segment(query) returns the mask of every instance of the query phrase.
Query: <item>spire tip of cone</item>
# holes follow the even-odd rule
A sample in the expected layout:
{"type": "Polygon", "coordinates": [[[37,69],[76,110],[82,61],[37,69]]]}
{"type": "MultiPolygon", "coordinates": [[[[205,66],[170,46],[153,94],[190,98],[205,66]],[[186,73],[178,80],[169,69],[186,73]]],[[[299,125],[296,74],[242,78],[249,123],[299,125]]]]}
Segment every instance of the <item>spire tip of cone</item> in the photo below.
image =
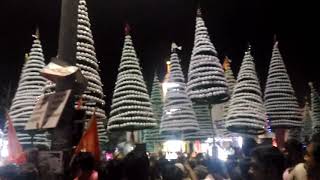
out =
{"type": "Polygon", "coordinates": [[[129,35],[130,33],[130,25],[127,23],[126,22],[125,29],[125,35],[129,35]]]}
{"type": "Polygon", "coordinates": [[[197,11],[197,17],[201,17],[202,15],[200,6],[198,6],[197,11]]]}
{"type": "Polygon", "coordinates": [[[182,48],[182,47],[177,45],[176,43],[172,42],[171,46],[171,50],[172,52],[176,52],[176,48],[177,49],[181,50],[182,48]]]}

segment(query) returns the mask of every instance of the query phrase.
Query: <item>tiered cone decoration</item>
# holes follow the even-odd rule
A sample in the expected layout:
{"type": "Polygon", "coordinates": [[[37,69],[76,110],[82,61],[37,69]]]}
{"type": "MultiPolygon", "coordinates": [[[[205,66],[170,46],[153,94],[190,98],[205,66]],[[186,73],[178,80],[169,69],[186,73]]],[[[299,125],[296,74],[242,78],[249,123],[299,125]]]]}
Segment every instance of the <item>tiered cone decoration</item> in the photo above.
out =
{"type": "Polygon", "coordinates": [[[250,50],[245,53],[245,55],[237,78],[237,82],[234,88],[230,103],[227,117],[226,122],[226,126],[229,131],[238,133],[251,134],[263,134],[265,131],[266,123],[266,119],[265,109],[263,105],[262,94],[260,86],[259,81],[256,74],[255,65],[253,58],[251,55],[250,50]]]}
{"type": "MultiPolygon", "coordinates": [[[[87,88],[81,97],[83,102],[80,106],[75,104],[75,108],[80,110],[84,110],[86,115],[86,121],[90,121],[89,120],[93,114],[95,107],[96,109],[96,115],[98,128],[99,140],[101,146],[108,142],[108,139],[106,131],[106,117],[104,109],[105,103],[104,99],[103,86],[99,73],[100,69],[99,68],[98,60],[96,58],[93,36],[92,36],[90,20],[88,14],[87,6],[85,0],[80,0],[78,8],[78,15],[77,38],[76,66],[80,68],[82,73],[87,80],[88,84],[87,88]]],[[[55,89],[55,85],[48,81],[45,90],[47,92],[51,92],[55,89]]]]}
{"type": "Polygon", "coordinates": [[[198,121],[200,130],[195,132],[187,133],[185,135],[185,139],[188,140],[205,140],[209,138],[212,138],[214,133],[212,122],[212,119],[211,119],[209,110],[208,105],[204,104],[199,104],[193,103],[193,108],[195,112],[197,120],[198,121]]]}
{"type": "MultiPolygon", "coordinates": [[[[226,56],[224,60],[223,67],[225,72],[225,76],[227,81],[227,83],[229,90],[229,94],[231,98],[234,89],[235,83],[236,85],[236,80],[234,76],[233,72],[230,66],[231,60],[227,57],[226,56]]],[[[230,100],[224,104],[224,111],[223,118],[226,122],[226,118],[228,113],[229,108],[230,100]]],[[[226,129],[222,129],[223,133],[223,135],[227,136],[231,135],[229,131],[225,128],[226,129]]],[[[224,124],[226,123],[224,122],[224,124]]]]}
{"type": "Polygon", "coordinates": [[[184,133],[189,132],[198,131],[199,127],[198,123],[196,119],[194,110],[193,110],[191,101],[188,96],[186,92],[186,86],[185,81],[180,64],[177,52],[177,47],[173,42],[172,47],[172,51],[170,61],[171,66],[169,74],[168,87],[164,102],[163,113],[161,120],[160,127],[160,132],[163,136],[170,137],[165,135],[172,135],[177,136],[173,138],[183,138],[184,133]]]}
{"type": "Polygon", "coordinates": [[[318,93],[315,88],[314,88],[312,83],[309,83],[311,90],[311,116],[313,124],[313,133],[319,133],[320,131],[320,97],[318,93]]]}
{"type": "Polygon", "coordinates": [[[303,140],[302,135],[302,129],[300,128],[292,128],[288,130],[288,139],[294,139],[300,142],[304,141],[303,140]]]}
{"type": "Polygon", "coordinates": [[[12,102],[9,112],[10,117],[12,118],[13,124],[16,130],[18,139],[23,146],[40,145],[44,146],[49,149],[51,143],[48,139],[47,134],[40,133],[36,134],[32,137],[29,132],[24,130],[26,124],[30,118],[37,101],[42,94],[43,89],[45,85],[46,79],[40,75],[40,71],[45,67],[44,57],[41,44],[38,33],[32,37],[35,38],[30,52],[28,57],[26,57],[26,61],[23,67],[20,77],[18,88],[12,102]]]}
{"type": "Polygon", "coordinates": [[[284,63],[278,48],[278,43],[276,42],[274,46],[268,74],[264,97],[267,114],[270,119],[271,124],[271,128],[297,128],[302,126],[302,113],[296,98],[295,93],[292,86],[284,63]]]}
{"type": "Polygon", "coordinates": [[[302,134],[302,138],[305,139],[305,138],[310,139],[311,137],[313,132],[312,127],[313,123],[310,115],[310,106],[308,102],[305,103],[305,104],[303,116],[303,123],[302,134]]]}
{"type": "Polygon", "coordinates": [[[160,121],[161,120],[163,103],[162,102],[162,91],[160,83],[158,78],[156,74],[154,77],[154,78],[151,95],[151,99],[152,107],[154,113],[154,117],[157,123],[157,125],[156,127],[152,129],[148,129],[144,131],[144,138],[143,142],[147,143],[146,144],[147,150],[149,152],[155,152],[156,148],[156,147],[160,142],[161,138],[159,133],[160,121]]]}
{"type": "Polygon", "coordinates": [[[115,87],[113,94],[110,116],[108,123],[108,131],[130,131],[147,129],[157,127],[157,122],[154,116],[152,107],[145,82],[142,74],[140,66],[132,41],[131,36],[129,33],[129,27],[127,24],[126,29],[126,34],[122,54],[120,66],[119,66],[117,79],[115,87]]]}
{"type": "Polygon", "coordinates": [[[229,98],[228,89],[222,66],[219,59],[217,57],[217,52],[210,40],[207,29],[201,15],[200,9],[198,9],[196,20],[196,24],[194,45],[190,62],[188,74],[187,91],[189,96],[192,101],[200,102],[204,102],[214,104],[218,104],[227,101],[229,98]]]}
{"type": "Polygon", "coordinates": [[[82,96],[83,104],[77,109],[85,110],[86,115],[86,119],[88,122],[96,109],[95,115],[96,113],[98,131],[100,146],[108,142],[105,123],[106,123],[106,117],[104,108],[105,104],[104,98],[105,96],[102,89],[103,85],[99,73],[100,69],[99,68],[98,61],[96,58],[96,56],[90,21],[88,14],[87,6],[85,0],[80,0],[78,10],[78,20],[77,39],[78,37],[77,46],[77,50],[76,55],[77,63],[76,65],[80,68],[82,73],[88,81],[88,85],[86,90],[82,96]]]}

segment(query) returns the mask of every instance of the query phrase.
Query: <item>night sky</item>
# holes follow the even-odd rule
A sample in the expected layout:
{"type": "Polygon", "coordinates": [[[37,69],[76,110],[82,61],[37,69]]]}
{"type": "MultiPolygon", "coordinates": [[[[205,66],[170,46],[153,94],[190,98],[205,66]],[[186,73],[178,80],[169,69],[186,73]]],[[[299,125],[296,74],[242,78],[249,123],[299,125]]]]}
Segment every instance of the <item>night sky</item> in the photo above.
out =
{"type": "MultiPolygon", "coordinates": [[[[315,34],[311,33],[313,22],[311,22],[309,10],[311,0],[300,1],[278,0],[206,0],[200,1],[184,0],[87,0],[97,55],[100,62],[101,76],[103,80],[108,112],[121,54],[124,36],[124,25],[127,21],[131,26],[134,44],[143,69],[144,76],[150,86],[155,68],[162,80],[165,70],[165,60],[170,54],[170,45],[173,40],[183,48],[180,55],[184,72],[187,72],[193,44],[196,9],[199,3],[202,9],[203,16],[214,44],[219,53],[220,59],[227,55],[232,61],[232,68],[236,74],[249,41],[251,43],[258,73],[262,86],[264,86],[272,49],[275,33],[279,42],[279,47],[282,54],[295,90],[301,104],[308,91],[307,82],[316,81],[319,88],[319,71],[315,63],[316,59],[311,50],[312,43],[315,34]]],[[[0,7],[0,14],[2,18],[0,34],[0,94],[3,100],[6,94],[5,90],[11,85],[13,90],[16,88],[24,58],[24,54],[30,50],[33,34],[37,25],[40,30],[40,35],[47,64],[51,57],[56,56],[57,51],[61,0],[2,0],[0,7]]]]}

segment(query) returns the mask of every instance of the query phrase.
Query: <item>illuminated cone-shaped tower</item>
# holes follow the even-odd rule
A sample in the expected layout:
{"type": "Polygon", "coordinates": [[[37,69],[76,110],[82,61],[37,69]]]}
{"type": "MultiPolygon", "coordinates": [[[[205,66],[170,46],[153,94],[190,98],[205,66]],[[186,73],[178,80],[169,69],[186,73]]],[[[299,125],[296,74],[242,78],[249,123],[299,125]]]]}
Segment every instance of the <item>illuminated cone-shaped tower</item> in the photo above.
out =
{"type": "Polygon", "coordinates": [[[30,52],[28,57],[26,57],[26,61],[24,65],[21,73],[17,91],[12,101],[12,104],[10,108],[9,114],[12,119],[15,128],[17,133],[17,136],[21,144],[26,147],[33,145],[41,145],[49,148],[51,144],[46,133],[41,133],[32,135],[27,131],[24,130],[25,126],[27,122],[30,118],[37,101],[42,94],[43,89],[45,85],[46,79],[40,75],[40,71],[44,68],[45,64],[44,61],[44,57],[41,44],[39,38],[38,34],[33,36],[35,38],[30,52]]]}
{"type": "MultiPolygon", "coordinates": [[[[76,66],[80,68],[82,73],[87,80],[88,84],[86,91],[83,93],[82,98],[83,104],[82,102],[81,106],[76,105],[77,109],[84,110],[86,115],[86,121],[88,121],[96,108],[96,116],[98,120],[97,123],[98,128],[99,140],[100,144],[103,145],[108,142],[106,131],[106,124],[105,105],[103,89],[103,85],[100,78],[99,71],[100,71],[98,61],[96,58],[93,36],[92,36],[90,20],[88,15],[88,11],[87,6],[85,0],[80,0],[78,8],[78,15],[77,38],[76,66]]],[[[45,94],[53,93],[56,85],[48,81],[45,88],[45,94]]]]}
{"type": "Polygon", "coordinates": [[[217,56],[217,52],[215,48],[211,42],[209,37],[208,32],[203,19],[202,20],[200,9],[198,11],[196,19],[196,23],[194,45],[190,62],[188,74],[187,92],[191,100],[199,102],[205,102],[213,104],[218,104],[226,101],[229,99],[228,88],[224,74],[222,66],[217,56]]]}
{"type": "Polygon", "coordinates": [[[312,135],[313,131],[312,129],[313,125],[313,124],[310,113],[310,106],[308,102],[306,102],[304,109],[303,117],[303,121],[302,136],[305,139],[310,139],[312,135]]]}
{"type": "MultiPolygon", "coordinates": [[[[225,76],[227,81],[228,89],[229,87],[229,92],[230,98],[233,92],[234,87],[236,83],[236,79],[235,78],[232,70],[230,66],[231,60],[227,57],[225,57],[223,65],[225,72],[225,76]]],[[[225,127],[225,123],[229,108],[230,100],[228,100],[224,105],[224,112],[223,116],[224,124],[224,129],[222,129],[222,131],[223,135],[228,136],[232,135],[231,134],[225,127]]]]}
{"type": "Polygon", "coordinates": [[[193,103],[193,108],[195,112],[197,120],[198,121],[200,130],[195,132],[187,133],[185,135],[185,139],[188,140],[205,140],[209,138],[212,138],[214,133],[212,122],[212,119],[211,119],[209,110],[208,105],[204,104],[199,104],[193,103]]]}
{"type": "Polygon", "coordinates": [[[313,124],[313,133],[319,133],[320,131],[320,97],[318,93],[314,87],[313,87],[312,83],[309,83],[311,90],[311,116],[313,124]]]}
{"type": "Polygon", "coordinates": [[[158,78],[157,75],[155,75],[152,88],[151,97],[152,108],[154,113],[154,118],[155,118],[157,122],[157,126],[156,127],[152,129],[148,129],[144,131],[144,138],[143,142],[145,142],[147,147],[147,150],[150,152],[155,152],[156,148],[156,147],[160,142],[161,138],[159,133],[160,121],[162,114],[162,109],[163,105],[162,100],[162,91],[160,83],[158,78]]]}
{"type": "Polygon", "coordinates": [[[269,68],[268,76],[266,85],[264,98],[267,114],[270,119],[271,124],[271,128],[298,128],[302,126],[302,112],[300,108],[292,86],[284,63],[278,48],[278,43],[275,43],[269,68]]]}
{"type": "Polygon", "coordinates": [[[170,67],[169,78],[167,84],[167,91],[165,97],[163,110],[163,114],[161,119],[160,128],[160,133],[163,135],[170,135],[177,136],[173,138],[179,139],[183,138],[184,133],[198,131],[199,127],[192,105],[191,101],[188,96],[186,92],[186,86],[185,81],[180,64],[177,52],[176,53],[177,46],[173,43],[172,47],[172,51],[170,61],[171,66],[170,67]]]}
{"type": "Polygon", "coordinates": [[[117,79],[113,94],[110,116],[108,123],[108,131],[130,131],[147,129],[157,127],[157,122],[154,116],[152,106],[145,82],[143,77],[138,59],[133,45],[131,36],[129,33],[129,27],[127,24],[126,29],[126,34],[122,53],[121,62],[119,66],[117,79]]]}
{"type": "Polygon", "coordinates": [[[295,139],[301,142],[303,141],[302,134],[302,129],[300,128],[292,128],[288,130],[288,139],[295,139]]]}
{"type": "Polygon", "coordinates": [[[256,74],[255,65],[253,58],[251,55],[250,50],[245,53],[245,55],[237,78],[237,82],[234,88],[230,103],[227,117],[226,122],[226,126],[229,131],[234,132],[248,134],[261,134],[265,132],[266,122],[266,116],[265,109],[263,105],[262,94],[260,86],[259,81],[256,74]]]}

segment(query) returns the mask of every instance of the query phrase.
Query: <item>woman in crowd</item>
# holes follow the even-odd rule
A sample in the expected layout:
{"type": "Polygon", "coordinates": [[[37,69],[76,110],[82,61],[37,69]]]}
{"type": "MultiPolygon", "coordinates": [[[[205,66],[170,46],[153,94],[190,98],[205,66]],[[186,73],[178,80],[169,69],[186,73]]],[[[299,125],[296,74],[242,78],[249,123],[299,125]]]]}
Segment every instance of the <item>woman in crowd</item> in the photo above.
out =
{"type": "Polygon", "coordinates": [[[290,173],[288,179],[291,180],[319,180],[320,178],[320,134],[314,134],[312,138],[310,144],[308,145],[306,153],[304,157],[305,163],[300,163],[294,167],[294,168],[290,173]]]}
{"type": "Polygon", "coordinates": [[[294,139],[289,139],[285,144],[284,148],[285,162],[286,169],[283,175],[283,180],[288,180],[289,176],[289,174],[296,165],[303,162],[303,145],[298,140],[294,139]]]}

